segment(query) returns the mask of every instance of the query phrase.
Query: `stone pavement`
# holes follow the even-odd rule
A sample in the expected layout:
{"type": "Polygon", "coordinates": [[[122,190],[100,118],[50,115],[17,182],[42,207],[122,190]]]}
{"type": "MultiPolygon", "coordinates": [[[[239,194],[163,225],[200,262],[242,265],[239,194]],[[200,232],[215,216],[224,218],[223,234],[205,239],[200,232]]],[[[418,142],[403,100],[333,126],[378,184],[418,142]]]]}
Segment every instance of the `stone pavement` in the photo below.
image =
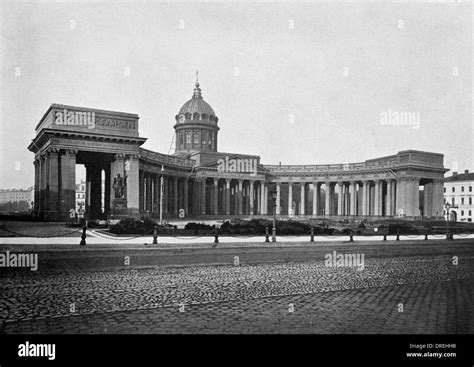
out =
{"type": "Polygon", "coordinates": [[[0,314],[3,318],[3,333],[10,333],[474,333],[474,257],[465,257],[455,266],[449,256],[429,257],[404,257],[371,259],[366,261],[364,270],[347,267],[335,268],[327,267],[320,261],[278,264],[200,266],[42,275],[20,275],[3,279],[1,287],[0,314]]]}

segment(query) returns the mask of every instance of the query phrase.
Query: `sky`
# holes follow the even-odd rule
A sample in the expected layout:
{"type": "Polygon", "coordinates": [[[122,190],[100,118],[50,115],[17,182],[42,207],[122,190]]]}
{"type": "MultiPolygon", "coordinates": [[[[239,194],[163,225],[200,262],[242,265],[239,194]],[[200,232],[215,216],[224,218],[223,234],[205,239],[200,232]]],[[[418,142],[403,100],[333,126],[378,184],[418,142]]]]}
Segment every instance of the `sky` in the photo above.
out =
{"type": "Polygon", "coordinates": [[[192,95],[197,69],[204,99],[213,107],[219,119],[219,150],[224,152],[257,154],[264,164],[316,164],[359,162],[409,149],[443,153],[445,167],[455,171],[474,170],[472,87],[472,22],[473,10],[470,2],[427,2],[405,3],[373,2],[276,2],[243,3],[231,2],[128,2],[117,4],[106,2],[0,2],[0,188],[26,188],[34,183],[33,153],[26,149],[35,135],[35,127],[52,102],[139,114],[139,135],[148,139],[143,148],[170,154],[175,114],[192,95]],[[397,115],[411,117],[404,126],[394,120],[397,115]]]}

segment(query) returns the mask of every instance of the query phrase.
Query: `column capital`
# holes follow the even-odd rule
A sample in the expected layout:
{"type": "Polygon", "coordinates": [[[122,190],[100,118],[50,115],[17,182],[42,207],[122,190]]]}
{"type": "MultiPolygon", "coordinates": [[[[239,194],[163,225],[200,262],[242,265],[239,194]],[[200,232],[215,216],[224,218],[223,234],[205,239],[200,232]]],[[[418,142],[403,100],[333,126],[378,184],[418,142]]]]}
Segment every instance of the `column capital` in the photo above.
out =
{"type": "Polygon", "coordinates": [[[56,157],[59,153],[59,149],[57,148],[51,147],[53,148],[48,148],[45,153],[48,155],[56,155],[56,157]]]}
{"type": "Polygon", "coordinates": [[[138,154],[129,154],[125,155],[121,154],[123,156],[127,159],[139,159],[140,157],[140,155],[138,154]]]}
{"type": "Polygon", "coordinates": [[[64,150],[63,151],[64,155],[75,155],[73,156],[77,155],[78,151],[79,150],[71,149],[66,149],[64,150]]]}

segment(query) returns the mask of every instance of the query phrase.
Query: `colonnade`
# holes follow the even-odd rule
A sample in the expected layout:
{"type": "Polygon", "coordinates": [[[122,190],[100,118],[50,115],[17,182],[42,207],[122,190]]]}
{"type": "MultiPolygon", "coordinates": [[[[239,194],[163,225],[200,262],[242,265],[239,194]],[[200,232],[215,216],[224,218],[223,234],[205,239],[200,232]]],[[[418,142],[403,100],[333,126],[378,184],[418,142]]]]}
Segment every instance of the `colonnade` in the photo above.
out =
{"type": "Polygon", "coordinates": [[[196,177],[180,176],[169,174],[160,174],[141,170],[139,175],[140,195],[140,212],[145,213],[151,213],[157,216],[160,212],[160,203],[162,203],[164,215],[186,217],[204,215],[265,215],[269,213],[269,202],[268,184],[260,180],[237,179],[214,177],[196,177]],[[163,193],[163,198],[160,202],[161,189],[163,193]]]}

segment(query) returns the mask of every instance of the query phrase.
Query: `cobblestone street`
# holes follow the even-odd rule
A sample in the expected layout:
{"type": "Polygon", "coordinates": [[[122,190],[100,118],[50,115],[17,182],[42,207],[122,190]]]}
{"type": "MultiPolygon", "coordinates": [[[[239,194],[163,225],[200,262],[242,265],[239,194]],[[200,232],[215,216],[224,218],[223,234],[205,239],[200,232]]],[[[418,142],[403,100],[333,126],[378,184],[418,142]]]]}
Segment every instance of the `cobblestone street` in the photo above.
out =
{"type": "Polygon", "coordinates": [[[30,275],[20,274],[2,279],[0,309],[4,333],[334,333],[474,333],[474,257],[463,256],[457,265],[453,265],[452,257],[443,255],[430,257],[414,256],[366,259],[364,270],[348,267],[326,267],[323,261],[296,262],[237,266],[227,265],[213,265],[82,272],[68,274],[30,275]]]}

